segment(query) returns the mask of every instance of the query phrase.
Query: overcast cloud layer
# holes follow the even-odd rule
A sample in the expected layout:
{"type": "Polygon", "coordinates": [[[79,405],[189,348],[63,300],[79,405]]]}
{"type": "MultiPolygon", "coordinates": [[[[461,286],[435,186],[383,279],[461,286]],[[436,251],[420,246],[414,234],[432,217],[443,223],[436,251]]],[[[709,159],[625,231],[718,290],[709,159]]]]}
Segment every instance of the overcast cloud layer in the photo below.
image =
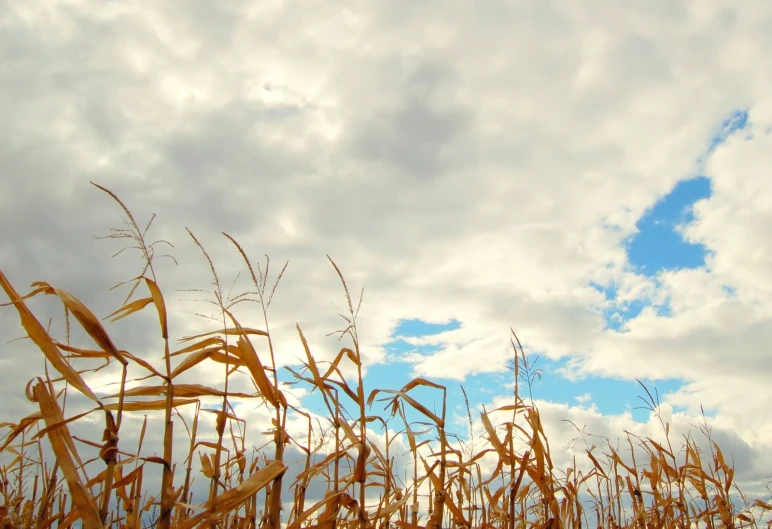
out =
{"type": "MultiPolygon", "coordinates": [[[[552,359],[570,358],[565,375],[684,379],[686,385],[666,399],[693,418],[701,404],[710,409],[749,478],[769,469],[772,387],[772,242],[772,179],[767,174],[772,155],[772,5],[763,0],[610,2],[490,1],[191,2],[186,1],[0,1],[0,267],[21,292],[37,279],[71,291],[102,317],[121,305],[121,294],[106,289],[141,272],[141,262],[130,252],[110,260],[121,245],[93,239],[120,225],[121,210],[87,182],[94,181],[118,193],[142,223],[159,214],[150,237],[168,239],[180,267],[161,260],[158,279],[169,300],[174,338],[213,328],[196,315],[196,296],[175,289],[210,288],[207,262],[183,229],[189,227],[212,255],[226,287],[243,268],[239,255],[219,232],[232,234],[255,260],[270,254],[272,275],[289,259],[270,317],[284,362],[302,355],[294,325],[299,322],[320,359],[340,346],[324,335],[338,328],[346,298],[325,253],[338,262],[353,292],[366,288],[359,331],[368,363],[388,361],[384,347],[401,318],[461,322],[462,328],[432,337],[442,347],[436,354],[413,357],[416,374],[457,379],[481,370],[496,370],[508,358],[510,325],[530,348],[552,359]],[[711,178],[712,196],[695,204],[693,221],[681,228],[685,239],[709,249],[705,267],[646,276],[629,265],[624,246],[642,215],[681,180],[700,174],[711,178]],[[645,310],[618,332],[606,328],[602,312],[609,302],[592,284],[618,289],[618,303],[634,300],[669,306],[669,311],[645,310]],[[710,153],[708,147],[724,121],[737,109],[748,109],[749,123],[710,153]]],[[[42,356],[23,342],[4,343],[23,334],[15,312],[0,310],[0,402],[0,421],[16,418],[26,381],[42,372],[42,356]]],[[[156,360],[162,346],[150,312],[111,328],[118,346],[156,360]]],[[[43,322],[61,312],[51,299],[32,302],[43,322]]],[[[585,409],[564,412],[593,423],[585,409]]],[[[558,425],[560,408],[548,414],[558,425]]]]}

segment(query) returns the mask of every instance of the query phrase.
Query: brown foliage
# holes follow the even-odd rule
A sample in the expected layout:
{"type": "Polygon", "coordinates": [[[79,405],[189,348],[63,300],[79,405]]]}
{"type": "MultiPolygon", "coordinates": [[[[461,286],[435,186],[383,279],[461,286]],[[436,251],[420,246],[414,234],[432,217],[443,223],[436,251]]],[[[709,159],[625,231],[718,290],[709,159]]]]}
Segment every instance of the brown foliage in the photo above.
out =
{"type": "MultiPolygon", "coordinates": [[[[0,284],[20,318],[21,325],[57,374],[30,382],[26,393],[40,410],[13,423],[0,424],[8,430],[0,444],[7,462],[0,467],[0,527],[72,527],[79,519],[85,528],[109,526],[138,529],[144,526],[154,505],[161,510],[156,522],[159,527],[241,527],[333,529],[337,527],[421,529],[458,528],[579,528],[587,524],[588,511],[602,527],[715,527],[756,526],[759,511],[772,510],[771,504],[757,499],[751,509],[737,510],[732,501],[734,471],[715,442],[709,455],[701,454],[694,440],[686,438],[683,461],[678,460],[670,443],[669,425],[663,423],[667,446],[627,434],[631,461],[608,443],[602,456],[587,445],[586,463],[558,472],[553,463],[537,406],[522,399],[516,382],[513,403],[479,415],[486,438],[483,448],[466,450],[449,441],[445,415],[446,387],[418,378],[399,389],[375,389],[365,397],[355,309],[341,270],[330,260],[344,288],[348,305],[347,326],[338,332],[351,340],[325,369],[317,362],[301,329],[296,327],[305,354],[304,369],[290,373],[322,396],[328,413],[330,440],[313,436],[311,416],[290,406],[279,382],[267,311],[284,268],[269,292],[267,285],[269,261],[257,273],[241,247],[227,234],[248,267],[262,311],[262,328],[245,327],[235,318],[231,307],[247,297],[225,300],[213,262],[197,239],[189,232],[208,262],[215,281],[215,302],[222,325],[212,331],[184,338],[182,348],[172,352],[169,340],[169,315],[153,266],[155,244],[145,242],[148,226],[142,231],[124,204],[112,192],[100,187],[117,201],[128,218],[126,229],[115,230],[111,238],[131,238],[144,256],[145,266],[121,307],[108,316],[115,321],[154,307],[164,348],[163,365],[156,366],[117,346],[98,318],[74,296],[45,282],[34,283],[32,292],[22,297],[0,271],[0,284]],[[52,337],[27,307],[26,300],[38,294],[56,295],[98,347],[97,351],[73,347],[52,337]],[[248,462],[244,438],[232,430],[242,421],[235,413],[230,399],[255,399],[272,410],[271,455],[264,450],[248,462]],[[153,412],[164,413],[163,456],[141,455],[147,420],[146,416],[135,453],[119,447],[124,413],[153,412]],[[73,358],[119,362],[122,372],[119,391],[100,400],[71,362],[73,358]],[[306,455],[304,469],[294,477],[292,506],[286,519],[281,519],[283,480],[286,472],[285,449],[291,443],[306,455]],[[391,446],[395,438],[388,426],[393,419],[402,425],[414,473],[399,488],[391,446]],[[225,386],[175,383],[175,378],[200,364],[223,369],[225,386]],[[71,431],[73,423],[94,412],[105,413],[106,426],[101,442],[77,438],[71,431]],[[94,409],[66,419],[62,404],[66,394],[54,389],[63,383],[95,403],[94,409]],[[185,425],[190,441],[184,472],[175,474],[172,447],[175,422],[185,425]],[[220,398],[220,410],[203,410],[215,414],[213,440],[198,440],[201,398],[220,398]],[[210,484],[208,500],[192,505],[191,476],[194,460],[210,484]],[[416,387],[442,392],[442,409],[437,415],[410,394],[416,387]],[[305,416],[309,422],[305,445],[288,435],[287,413],[305,416]],[[161,489],[151,498],[143,484],[147,464],[161,466],[161,489]],[[327,481],[327,493],[309,506],[305,493],[313,478],[327,481]],[[240,374],[251,379],[255,394],[231,391],[228,380],[240,374]],[[379,421],[387,435],[385,448],[375,443],[367,425],[379,421]],[[406,406],[424,417],[428,431],[418,432],[406,416],[406,406]],[[83,463],[75,443],[99,449],[99,459],[83,463]],[[140,369],[144,384],[127,389],[127,372],[140,369]],[[344,361],[356,368],[357,381],[349,384],[340,371],[344,361]],[[174,410],[195,404],[192,428],[174,410]],[[379,395],[389,416],[367,415],[379,395]],[[41,442],[50,444],[55,461],[44,461],[41,442]],[[511,420],[495,425],[493,416],[511,412],[511,420]],[[636,447],[648,457],[648,466],[635,461],[636,447]],[[144,284],[148,295],[132,301],[131,297],[144,284]],[[34,487],[24,481],[36,465],[34,487]]],[[[513,331],[514,375],[525,355],[513,331]]],[[[658,402],[647,392],[652,412],[658,412],[658,402]]]]}

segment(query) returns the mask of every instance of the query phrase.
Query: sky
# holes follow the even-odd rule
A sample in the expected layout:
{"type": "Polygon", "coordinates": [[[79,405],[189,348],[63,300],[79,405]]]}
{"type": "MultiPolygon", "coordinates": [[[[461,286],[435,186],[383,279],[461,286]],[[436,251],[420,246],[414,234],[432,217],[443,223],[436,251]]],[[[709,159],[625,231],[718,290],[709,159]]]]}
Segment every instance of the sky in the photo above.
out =
{"type": "MultiPolygon", "coordinates": [[[[89,181],[116,192],[143,225],[156,213],[150,237],[166,240],[176,261],[160,259],[157,272],[171,312],[170,330],[175,339],[213,329],[192,289],[212,289],[208,263],[184,229],[189,228],[211,255],[223,284],[248,288],[243,260],[221,233],[235,237],[255,263],[270,255],[272,277],[289,261],[269,311],[279,362],[297,367],[303,355],[295,325],[299,325],[318,359],[331,359],[343,344],[327,334],[340,328],[347,300],[328,255],[338,264],[354,297],[364,288],[358,328],[368,388],[399,388],[417,375],[447,385],[452,422],[463,436],[468,426],[460,385],[468,392],[472,411],[488,410],[512,396],[511,328],[543,376],[532,384],[559,465],[571,461],[569,419],[597,435],[616,439],[624,430],[656,437],[661,427],[641,405],[641,381],[660,395],[662,412],[680,435],[701,421],[701,406],[737,469],[736,480],[760,491],[772,471],[772,353],[772,246],[767,233],[772,221],[772,35],[772,4],[762,1],[681,0],[564,2],[519,0],[406,2],[401,0],[160,2],[138,0],[0,1],[0,268],[21,293],[40,279],[73,293],[101,317],[116,310],[128,292],[109,288],[140,273],[141,261],[117,241],[98,239],[122,224],[121,210],[89,181]]],[[[0,309],[0,403],[0,423],[35,410],[23,395],[27,381],[44,373],[43,357],[25,341],[15,311],[0,309]]],[[[107,326],[118,347],[156,360],[162,345],[150,311],[107,326]]],[[[61,309],[50,297],[29,302],[40,319],[61,330],[61,309]]],[[[320,413],[322,402],[301,387],[294,390],[299,404],[320,413]]],[[[106,392],[117,372],[107,369],[91,377],[106,392]]],[[[254,306],[243,313],[252,326],[262,326],[262,314],[254,306]]],[[[244,409],[259,423],[268,419],[258,411],[244,409]]],[[[217,380],[202,368],[189,375],[217,380]]],[[[421,393],[431,407],[437,394],[421,393]]]]}

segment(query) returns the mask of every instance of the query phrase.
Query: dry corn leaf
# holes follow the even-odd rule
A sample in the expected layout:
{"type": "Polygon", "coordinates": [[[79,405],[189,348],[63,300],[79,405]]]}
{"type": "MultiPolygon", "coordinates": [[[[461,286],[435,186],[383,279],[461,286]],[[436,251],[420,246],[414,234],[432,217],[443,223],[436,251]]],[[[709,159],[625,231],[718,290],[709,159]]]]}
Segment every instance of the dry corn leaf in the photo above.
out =
{"type": "Polygon", "coordinates": [[[109,315],[105,318],[112,318],[110,322],[115,322],[143,309],[144,307],[153,302],[153,297],[148,297],[146,298],[142,298],[126,304],[109,315]]]}
{"type": "Polygon", "coordinates": [[[339,352],[339,354],[345,354],[353,364],[357,366],[361,366],[361,362],[354,351],[348,348],[342,348],[339,352]]]}
{"type": "MultiPolygon", "coordinates": [[[[225,420],[225,418],[232,420],[241,422],[246,424],[246,421],[230,413],[223,414],[222,410],[212,409],[202,409],[201,412],[211,413],[217,415],[217,420],[225,420]]],[[[275,419],[272,419],[272,422],[275,422],[275,419]]]]}
{"type": "Polygon", "coordinates": [[[341,418],[338,423],[343,430],[346,437],[351,442],[352,446],[358,447],[361,441],[359,438],[345,419],[341,418]]]}
{"type": "Polygon", "coordinates": [[[207,511],[186,520],[181,524],[180,529],[188,529],[194,527],[212,514],[217,515],[222,513],[235,511],[255,494],[278,477],[285,473],[288,468],[279,461],[274,461],[245,480],[241,482],[238,486],[223,493],[212,500],[205,502],[204,507],[207,511]]]}
{"type": "MultiPolygon", "coordinates": [[[[228,356],[220,352],[220,348],[209,348],[189,355],[173,370],[170,376],[173,379],[182,373],[194,367],[200,363],[218,353],[223,354],[228,360],[228,356]]],[[[243,365],[238,358],[233,358],[234,361],[230,364],[239,364],[243,365]]]]}
{"type": "Polygon", "coordinates": [[[765,502],[764,501],[760,499],[756,499],[754,502],[754,506],[759,507],[764,510],[772,510],[772,504],[765,502]]]}
{"type": "Polygon", "coordinates": [[[260,361],[258,356],[247,335],[247,330],[240,326],[240,325],[233,315],[226,311],[237,330],[240,330],[238,341],[238,349],[240,353],[240,357],[250,372],[254,381],[263,397],[274,407],[278,407],[280,397],[276,394],[280,393],[273,386],[265,373],[265,369],[260,361]]]}
{"type": "MultiPolygon", "coordinates": [[[[444,504],[453,515],[454,523],[458,523],[468,527],[469,523],[466,519],[461,511],[453,501],[452,496],[445,491],[439,477],[437,477],[432,468],[431,469],[423,457],[421,458],[427,475],[431,481],[435,490],[442,490],[443,492],[442,496],[444,504]]],[[[435,465],[439,463],[438,460],[435,465]]]]}
{"type": "Polygon", "coordinates": [[[191,352],[212,348],[216,350],[221,350],[225,343],[223,339],[218,337],[210,337],[190,345],[182,349],[176,351],[170,354],[171,357],[191,352]]]}
{"type": "MultiPolygon", "coordinates": [[[[353,392],[347,383],[340,382],[332,379],[325,379],[325,383],[340,388],[345,394],[351,398],[351,400],[359,405],[359,398],[356,393],[353,392]]],[[[336,366],[335,371],[342,380],[344,378],[336,366]]],[[[340,406],[340,402],[338,400],[334,395],[329,395],[334,399],[338,406],[340,406]]]]}
{"type": "Polygon", "coordinates": [[[726,468],[727,466],[724,459],[722,452],[718,444],[714,441],[713,446],[715,450],[716,455],[717,465],[718,466],[722,468],[726,468]]]}
{"type": "Polygon", "coordinates": [[[329,490],[325,492],[325,498],[317,502],[311,507],[303,512],[289,525],[287,529],[298,529],[306,519],[308,519],[312,514],[325,505],[331,505],[336,502],[340,502],[341,497],[346,493],[342,492],[334,492],[329,490]]]}
{"type": "MultiPolygon", "coordinates": [[[[83,520],[84,529],[94,529],[101,528],[102,524],[97,506],[92,497],[80,479],[71,452],[72,441],[66,442],[70,435],[66,427],[51,430],[48,435],[54,454],[67,482],[73,504],[77,507],[83,520]]],[[[61,411],[57,403],[42,380],[38,379],[33,391],[38,401],[42,417],[49,427],[61,421],[61,411]]]]}
{"type": "Polygon", "coordinates": [[[149,278],[142,276],[146,283],[151,294],[152,299],[156,307],[159,318],[159,322],[161,329],[163,339],[168,340],[168,333],[167,314],[162,293],[155,282],[149,278]]]}
{"type": "Polygon", "coordinates": [[[509,411],[514,411],[518,412],[521,411],[525,411],[532,408],[531,406],[522,404],[509,404],[511,405],[506,405],[493,409],[490,413],[509,411]]]}
{"type": "Polygon", "coordinates": [[[199,455],[201,466],[201,471],[204,475],[206,477],[210,479],[214,476],[214,468],[213,459],[210,459],[208,454],[199,453],[199,455]]]}
{"type": "Polygon", "coordinates": [[[618,464],[622,466],[626,471],[632,475],[636,475],[636,471],[632,468],[626,465],[624,462],[612,447],[611,451],[612,459],[618,464]]]}
{"type": "Polygon", "coordinates": [[[400,499],[388,505],[379,511],[374,514],[371,518],[373,520],[384,518],[396,512],[402,508],[412,496],[406,494],[400,499]]]}
{"type": "Polygon", "coordinates": [[[249,371],[258,389],[265,399],[274,407],[278,406],[278,400],[275,395],[273,390],[274,388],[266,374],[265,370],[249,340],[239,336],[238,343],[238,347],[241,353],[240,357],[249,371]]]}
{"type": "Polygon", "coordinates": [[[19,314],[22,325],[30,338],[44,354],[53,367],[60,373],[69,384],[95,402],[100,403],[100,401],[80,376],[69,364],[64,358],[61,352],[56,346],[54,341],[48,334],[40,323],[34,316],[2,272],[0,270],[0,284],[7,294],[19,314]]]}
{"type": "Polygon", "coordinates": [[[67,528],[72,525],[75,521],[81,518],[79,508],[75,507],[62,518],[59,524],[58,528],[63,529],[67,528]]]}
{"type": "Polygon", "coordinates": [[[430,387],[441,390],[444,392],[446,391],[446,387],[437,383],[433,382],[422,377],[417,377],[410,381],[400,390],[406,393],[417,387],[421,386],[430,387]]]}
{"type": "MultiPolygon", "coordinates": [[[[211,396],[221,397],[225,395],[223,391],[198,384],[179,384],[174,386],[174,393],[175,397],[188,398],[211,396]]],[[[126,390],[124,394],[125,397],[148,396],[158,396],[165,395],[167,385],[139,387],[126,390]]],[[[249,394],[233,392],[228,392],[227,396],[241,398],[249,398],[254,396],[249,394]]],[[[121,394],[111,394],[105,398],[116,398],[121,394]]]]}
{"type": "Polygon", "coordinates": [[[697,451],[692,447],[691,443],[687,443],[686,447],[687,449],[687,453],[689,457],[694,463],[695,468],[702,469],[702,463],[699,455],[697,451]]]}
{"type": "Polygon", "coordinates": [[[483,406],[483,413],[481,413],[481,420],[488,436],[488,440],[498,454],[501,463],[507,466],[512,466],[513,459],[509,452],[501,442],[491,422],[490,421],[489,414],[483,406]]]}
{"type": "Polygon", "coordinates": [[[16,466],[22,460],[22,456],[20,454],[15,457],[7,462],[5,465],[6,468],[12,468],[16,466]]]}
{"type": "Polygon", "coordinates": [[[725,494],[729,495],[729,491],[733,483],[734,473],[734,468],[730,468],[726,470],[726,476],[724,486],[724,490],[725,494]]]}
{"type": "Polygon", "coordinates": [[[58,296],[65,306],[75,317],[83,328],[95,342],[99,346],[117,360],[124,366],[128,364],[127,360],[123,356],[114,344],[99,320],[84,304],[68,292],[62,289],[58,289],[44,282],[37,282],[32,284],[45,289],[46,294],[58,296]]]}
{"type": "Polygon", "coordinates": [[[57,341],[55,341],[56,346],[60,349],[74,354],[72,355],[77,357],[92,358],[110,358],[111,356],[108,352],[101,350],[97,350],[74,347],[70,345],[57,341]]]}
{"type": "Polygon", "coordinates": [[[55,429],[60,428],[65,425],[70,423],[90,414],[94,411],[101,409],[99,408],[92,409],[64,420],[59,421],[45,427],[35,434],[32,440],[36,440],[48,435],[49,432],[55,429]]]}
{"type": "MultiPolygon", "coordinates": [[[[116,480],[113,484],[113,488],[124,488],[128,485],[130,485],[135,482],[141,474],[146,465],[139,465],[139,466],[127,474],[126,476],[116,480]]],[[[123,468],[121,465],[118,469],[123,468]]],[[[121,460],[120,463],[124,463],[121,460]]]]}
{"type": "Polygon", "coordinates": [[[8,423],[4,423],[0,426],[13,426],[12,430],[8,433],[2,446],[0,446],[0,452],[2,452],[13,442],[15,438],[30,427],[37,423],[42,417],[39,411],[22,418],[18,424],[8,423]]]}
{"type": "Polygon", "coordinates": [[[315,360],[311,353],[307,342],[298,324],[295,324],[308,361],[307,365],[312,374],[314,387],[312,390],[318,389],[323,394],[325,386],[322,379],[315,360]]]}
{"type": "Polygon", "coordinates": [[[608,477],[598,461],[592,453],[592,449],[586,451],[588,456],[592,462],[596,470],[599,472],[606,478],[608,477]]]}
{"type": "Polygon", "coordinates": [[[392,514],[402,508],[412,496],[406,495],[401,499],[396,501],[377,511],[374,515],[370,517],[371,520],[375,520],[384,518],[392,514]]]}
{"type": "MultiPolygon", "coordinates": [[[[73,435],[72,439],[80,442],[87,445],[101,450],[105,444],[84,439],[73,435]]],[[[153,458],[146,458],[138,457],[134,454],[119,450],[118,453],[125,456],[131,460],[136,459],[144,460],[153,458]]],[[[122,464],[123,461],[115,463],[118,464],[122,464]]]]}
{"type": "Polygon", "coordinates": [[[158,377],[163,379],[165,377],[148,363],[144,360],[135,356],[127,351],[121,350],[121,354],[128,359],[134,362],[150,372],[154,375],[158,377]]]}
{"type": "Polygon", "coordinates": [[[366,467],[367,467],[367,463],[370,452],[370,447],[366,444],[362,445],[361,443],[357,446],[358,452],[357,458],[354,469],[354,481],[360,483],[364,482],[368,475],[366,467]]]}
{"type": "Polygon", "coordinates": [[[224,451],[229,453],[231,451],[226,447],[218,444],[218,443],[207,441],[200,441],[195,444],[196,449],[199,446],[204,446],[217,450],[218,448],[224,451]]]}
{"type": "Polygon", "coordinates": [[[213,361],[222,364],[226,364],[233,367],[245,367],[246,365],[241,359],[238,353],[238,347],[228,345],[228,353],[218,352],[213,353],[209,358],[213,361]]]}
{"type": "Polygon", "coordinates": [[[261,330],[237,326],[237,329],[229,328],[223,329],[182,338],[180,341],[185,342],[204,337],[216,335],[241,336],[242,335],[252,335],[269,336],[266,332],[261,330]]]}
{"type": "Polygon", "coordinates": [[[350,349],[346,348],[342,348],[337,354],[327,371],[322,377],[324,380],[328,379],[332,372],[336,371],[341,361],[344,356],[348,358],[356,365],[358,365],[358,361],[354,352],[350,349]]]}
{"type": "Polygon", "coordinates": [[[662,446],[650,438],[647,438],[648,440],[659,452],[667,454],[670,458],[674,460],[675,458],[673,454],[662,446]]]}
{"type": "MultiPolygon", "coordinates": [[[[372,391],[368,399],[368,406],[372,405],[373,400],[378,393],[387,393],[395,395],[409,404],[415,409],[431,420],[440,428],[444,428],[445,425],[443,420],[403,391],[384,389],[377,389],[372,391]]],[[[391,401],[394,403],[392,415],[396,415],[396,397],[391,401]]]]}
{"type": "MultiPolygon", "coordinates": [[[[152,401],[141,401],[123,402],[123,411],[133,412],[140,411],[157,411],[166,409],[166,400],[156,400],[152,401]]],[[[198,399],[173,399],[172,407],[177,407],[185,405],[192,404],[199,402],[198,399]]],[[[114,411],[118,409],[119,403],[113,403],[104,406],[104,409],[114,411]]]]}
{"type": "Polygon", "coordinates": [[[425,527],[420,525],[415,524],[402,521],[395,521],[394,523],[401,529],[425,529],[425,527]]]}

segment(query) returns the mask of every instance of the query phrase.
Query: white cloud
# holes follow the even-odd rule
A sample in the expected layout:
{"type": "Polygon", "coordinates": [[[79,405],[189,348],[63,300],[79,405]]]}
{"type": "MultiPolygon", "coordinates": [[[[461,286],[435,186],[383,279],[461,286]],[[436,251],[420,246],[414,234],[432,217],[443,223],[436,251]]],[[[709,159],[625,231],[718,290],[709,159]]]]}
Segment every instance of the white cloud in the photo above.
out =
{"type": "Polygon", "coordinates": [[[590,401],[591,401],[592,397],[593,396],[589,393],[585,393],[574,398],[580,404],[585,404],[590,401]]]}

